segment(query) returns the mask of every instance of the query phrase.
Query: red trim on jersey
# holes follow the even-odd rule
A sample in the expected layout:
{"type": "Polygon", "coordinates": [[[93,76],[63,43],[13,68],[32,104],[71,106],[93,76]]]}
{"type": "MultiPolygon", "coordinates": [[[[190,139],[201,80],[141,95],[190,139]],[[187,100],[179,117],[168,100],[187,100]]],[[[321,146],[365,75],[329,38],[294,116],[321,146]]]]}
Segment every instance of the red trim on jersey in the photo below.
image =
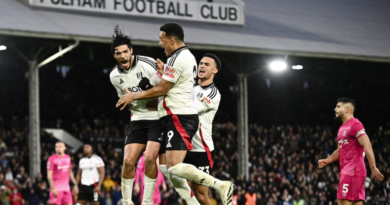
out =
{"type": "Polygon", "coordinates": [[[167,107],[165,99],[166,95],[165,94],[163,101],[163,106],[165,109],[167,113],[167,115],[172,115],[172,114],[171,110],[167,107]]]}
{"type": "Polygon", "coordinates": [[[208,146],[205,142],[202,134],[201,128],[201,124],[200,122],[199,128],[199,132],[203,146],[204,146],[204,148],[206,151],[210,165],[211,168],[213,168],[214,161],[213,160],[211,154],[211,152],[208,146]]]}
{"type": "Polygon", "coordinates": [[[187,134],[185,129],[183,127],[179,120],[178,116],[176,115],[172,115],[172,118],[177,131],[178,131],[181,136],[187,147],[187,150],[191,150],[193,149],[191,141],[191,137],[187,134]]]}

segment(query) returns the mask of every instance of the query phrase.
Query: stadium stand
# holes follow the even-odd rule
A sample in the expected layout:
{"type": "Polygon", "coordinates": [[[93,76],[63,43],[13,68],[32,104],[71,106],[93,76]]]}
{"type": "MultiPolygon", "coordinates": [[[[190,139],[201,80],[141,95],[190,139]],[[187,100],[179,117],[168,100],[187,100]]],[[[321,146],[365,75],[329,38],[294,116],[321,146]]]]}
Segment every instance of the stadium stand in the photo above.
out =
{"type": "MultiPolygon", "coordinates": [[[[247,182],[243,176],[238,176],[237,163],[237,129],[234,123],[214,123],[215,150],[213,154],[215,163],[212,175],[218,178],[233,180],[237,187],[235,194],[235,199],[238,205],[299,204],[335,204],[338,184],[339,170],[338,163],[331,164],[324,169],[318,169],[317,163],[318,159],[331,154],[337,145],[334,133],[330,127],[302,125],[286,125],[266,127],[254,124],[250,125],[249,151],[250,167],[250,176],[247,182]]],[[[15,116],[11,119],[10,127],[4,126],[3,120],[0,116],[0,183],[1,187],[0,194],[1,204],[32,204],[47,204],[49,192],[46,176],[45,164],[47,159],[54,151],[55,138],[49,133],[42,132],[41,148],[42,152],[42,173],[37,176],[30,176],[26,171],[28,164],[27,133],[27,118],[15,116]]],[[[122,160],[123,142],[128,125],[111,119],[97,119],[89,121],[83,119],[70,124],[68,131],[84,142],[93,144],[97,153],[106,163],[106,178],[102,188],[103,204],[110,205],[120,204],[121,193],[119,184],[122,160]]],[[[366,204],[390,204],[390,168],[387,164],[390,160],[390,127],[387,125],[378,127],[369,132],[375,152],[378,167],[385,176],[385,180],[380,183],[374,182],[368,177],[365,184],[366,188],[366,204]]],[[[162,204],[169,205],[179,204],[179,199],[171,185],[167,183],[168,190],[161,192],[162,204]]],[[[72,156],[73,170],[76,174],[78,161],[82,156],[82,149],[76,154],[72,156]]],[[[211,192],[213,202],[220,204],[220,200],[215,193],[211,192]]],[[[61,128],[64,123],[59,120],[55,123],[57,128],[61,128]]],[[[138,202],[137,195],[133,202],[138,202]]]]}

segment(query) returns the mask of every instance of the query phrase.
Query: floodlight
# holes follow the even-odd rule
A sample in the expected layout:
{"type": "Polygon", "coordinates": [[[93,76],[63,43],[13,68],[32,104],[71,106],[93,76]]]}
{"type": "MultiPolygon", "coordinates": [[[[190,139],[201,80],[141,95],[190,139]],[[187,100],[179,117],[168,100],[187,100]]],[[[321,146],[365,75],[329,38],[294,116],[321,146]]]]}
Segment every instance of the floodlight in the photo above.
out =
{"type": "Polygon", "coordinates": [[[0,51],[8,49],[7,48],[7,47],[3,45],[0,45],[0,51]]]}
{"type": "Polygon", "coordinates": [[[294,65],[293,64],[292,69],[297,70],[302,70],[303,68],[303,66],[301,65],[294,65]]]}
{"type": "Polygon", "coordinates": [[[282,60],[276,60],[269,63],[269,65],[270,70],[271,70],[275,72],[280,72],[286,69],[287,68],[287,64],[286,61],[282,60]]]}

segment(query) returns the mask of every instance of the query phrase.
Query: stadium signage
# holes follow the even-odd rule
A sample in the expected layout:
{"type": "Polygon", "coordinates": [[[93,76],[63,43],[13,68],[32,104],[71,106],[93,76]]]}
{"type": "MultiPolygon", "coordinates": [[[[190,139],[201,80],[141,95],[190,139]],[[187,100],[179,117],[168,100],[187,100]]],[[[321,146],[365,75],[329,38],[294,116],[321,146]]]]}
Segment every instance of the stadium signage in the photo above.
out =
{"type": "Polygon", "coordinates": [[[42,7],[66,10],[74,10],[92,12],[126,15],[149,17],[194,21],[216,23],[236,25],[243,25],[245,21],[244,18],[244,3],[240,0],[232,0],[235,4],[231,3],[229,4],[211,3],[202,1],[190,0],[29,0],[30,5],[36,7],[42,7]]]}

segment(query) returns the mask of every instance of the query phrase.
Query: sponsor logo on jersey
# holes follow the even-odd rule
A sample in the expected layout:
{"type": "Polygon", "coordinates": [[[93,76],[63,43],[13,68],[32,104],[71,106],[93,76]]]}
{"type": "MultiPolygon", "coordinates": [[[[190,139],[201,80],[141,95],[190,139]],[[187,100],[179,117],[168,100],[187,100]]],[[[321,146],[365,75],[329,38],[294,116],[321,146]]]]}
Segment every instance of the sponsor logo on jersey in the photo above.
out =
{"type": "Polygon", "coordinates": [[[348,139],[342,139],[338,141],[339,147],[340,148],[342,148],[342,145],[348,144],[348,139]]]}
{"type": "Polygon", "coordinates": [[[166,67],[164,75],[168,76],[168,77],[172,78],[176,77],[174,76],[175,70],[172,68],[166,67]]]}
{"type": "Polygon", "coordinates": [[[135,86],[131,87],[126,88],[131,92],[133,93],[142,91],[142,89],[138,86],[135,86]]]}
{"type": "Polygon", "coordinates": [[[63,169],[61,170],[67,170],[69,167],[69,165],[67,165],[59,166],[61,165],[57,166],[57,169],[59,170],[63,169]]]}

